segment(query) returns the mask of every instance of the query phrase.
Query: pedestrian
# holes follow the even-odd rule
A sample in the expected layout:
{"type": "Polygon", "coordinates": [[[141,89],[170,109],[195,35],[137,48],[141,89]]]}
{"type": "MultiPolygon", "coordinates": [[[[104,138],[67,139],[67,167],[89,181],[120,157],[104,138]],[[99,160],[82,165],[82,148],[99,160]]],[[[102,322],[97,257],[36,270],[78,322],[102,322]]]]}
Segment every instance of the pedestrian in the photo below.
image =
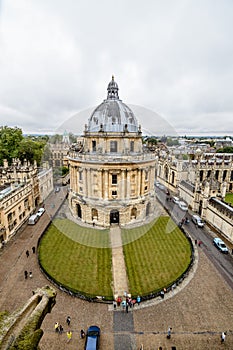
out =
{"type": "Polygon", "coordinates": [[[225,342],[226,334],[226,332],[222,332],[221,337],[221,343],[225,342]]]}
{"type": "Polygon", "coordinates": [[[59,334],[62,334],[64,329],[63,330],[63,326],[61,324],[59,327],[59,334]]]}
{"type": "Polygon", "coordinates": [[[29,274],[29,278],[32,278],[32,272],[30,270],[29,274]]]}
{"type": "Polygon", "coordinates": [[[83,339],[85,338],[85,333],[83,329],[81,329],[80,334],[80,338],[83,339]]]}
{"type": "Polygon", "coordinates": [[[141,299],[139,295],[137,297],[137,301],[138,305],[140,305],[141,299]]]}
{"type": "Polygon", "coordinates": [[[36,249],[34,245],[32,248],[33,255],[34,254],[35,254],[36,249]]]}
{"type": "Polygon", "coordinates": [[[57,321],[54,326],[55,332],[59,333],[57,332],[59,332],[59,325],[57,321]]]}
{"type": "Polygon", "coordinates": [[[72,338],[72,332],[71,331],[67,331],[67,343],[69,343],[72,338]]]}
{"type": "Polygon", "coordinates": [[[197,245],[197,239],[195,239],[195,245],[197,245]]]}
{"type": "Polygon", "coordinates": [[[28,273],[25,269],[24,274],[26,280],[28,276],[28,273]]]}
{"type": "Polygon", "coordinates": [[[116,310],[117,304],[115,300],[113,302],[113,306],[114,310],[116,310]]]}
{"type": "Polygon", "coordinates": [[[129,304],[127,302],[126,304],[126,313],[128,313],[128,308],[129,304]]]}
{"type": "Polygon", "coordinates": [[[29,256],[29,251],[27,249],[26,253],[27,259],[29,256]]]}
{"type": "Polygon", "coordinates": [[[68,327],[70,325],[71,319],[69,315],[66,320],[68,327]]]}
{"type": "Polygon", "coordinates": [[[167,335],[167,339],[170,339],[171,337],[171,332],[172,328],[170,326],[168,329],[167,335]]]}

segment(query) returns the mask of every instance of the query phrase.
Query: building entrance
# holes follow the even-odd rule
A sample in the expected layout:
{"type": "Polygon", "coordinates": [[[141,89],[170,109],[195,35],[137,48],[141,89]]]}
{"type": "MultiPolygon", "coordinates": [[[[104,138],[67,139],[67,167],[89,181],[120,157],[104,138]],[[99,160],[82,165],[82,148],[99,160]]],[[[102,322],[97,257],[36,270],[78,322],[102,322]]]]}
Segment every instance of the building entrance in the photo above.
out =
{"type": "Polygon", "coordinates": [[[117,210],[112,210],[110,213],[110,224],[119,224],[119,211],[117,210]]]}

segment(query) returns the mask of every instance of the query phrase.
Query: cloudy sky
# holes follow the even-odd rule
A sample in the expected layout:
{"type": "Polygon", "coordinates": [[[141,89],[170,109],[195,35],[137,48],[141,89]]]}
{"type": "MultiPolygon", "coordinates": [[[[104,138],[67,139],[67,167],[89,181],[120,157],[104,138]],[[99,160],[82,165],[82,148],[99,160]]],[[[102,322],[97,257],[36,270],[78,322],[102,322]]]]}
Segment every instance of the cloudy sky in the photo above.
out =
{"type": "MultiPolygon", "coordinates": [[[[80,122],[80,132],[84,130],[81,111],[94,107],[102,102],[106,97],[106,89],[113,73],[119,86],[119,97],[127,104],[140,106],[157,114],[178,134],[233,134],[233,23],[232,19],[233,7],[233,0],[121,0],[115,1],[97,0],[4,0],[0,2],[0,125],[20,126],[25,133],[32,132],[46,133],[55,131],[75,114],[80,122]]],[[[156,134],[157,121],[147,117],[146,113],[137,117],[144,128],[156,134]]]]}

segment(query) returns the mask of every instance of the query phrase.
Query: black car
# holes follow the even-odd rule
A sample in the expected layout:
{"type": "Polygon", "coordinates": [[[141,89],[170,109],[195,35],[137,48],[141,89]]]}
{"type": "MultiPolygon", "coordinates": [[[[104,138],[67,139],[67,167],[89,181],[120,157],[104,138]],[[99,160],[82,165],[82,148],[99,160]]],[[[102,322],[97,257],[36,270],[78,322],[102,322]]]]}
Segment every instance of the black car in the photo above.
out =
{"type": "Polygon", "coordinates": [[[100,332],[100,328],[97,326],[90,326],[87,331],[86,335],[85,348],[83,349],[88,350],[98,350],[99,348],[100,332]]]}

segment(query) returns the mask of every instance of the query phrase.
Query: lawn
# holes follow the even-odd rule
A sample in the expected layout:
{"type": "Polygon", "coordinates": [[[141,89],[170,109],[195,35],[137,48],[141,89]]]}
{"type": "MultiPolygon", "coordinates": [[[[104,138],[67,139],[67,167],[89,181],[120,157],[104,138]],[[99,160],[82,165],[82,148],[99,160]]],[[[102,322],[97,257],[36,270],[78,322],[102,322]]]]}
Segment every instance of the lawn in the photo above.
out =
{"type": "Polygon", "coordinates": [[[227,193],[225,197],[225,202],[230,203],[232,206],[233,204],[233,193],[227,193]]]}
{"type": "Polygon", "coordinates": [[[161,217],[156,220],[154,224],[147,225],[141,228],[126,230],[122,230],[122,235],[123,247],[129,283],[129,289],[132,295],[142,295],[159,290],[164,287],[169,285],[184,272],[190,263],[191,253],[191,248],[189,242],[180,230],[169,217],[161,217]]]}
{"type": "MultiPolygon", "coordinates": [[[[99,295],[104,296],[108,299],[112,299],[112,258],[109,239],[109,230],[98,230],[94,228],[84,228],[67,219],[56,219],[50,226],[41,240],[39,248],[39,259],[42,266],[47,272],[51,276],[60,284],[73,291],[80,292],[91,297],[99,295]]],[[[169,217],[160,217],[155,221],[147,225],[132,229],[122,229],[122,239],[129,284],[129,292],[133,295],[145,295],[158,290],[170,284],[185,271],[190,262],[191,253],[191,249],[188,241],[180,230],[169,217]]]]}
{"type": "Polygon", "coordinates": [[[109,238],[108,230],[103,230],[89,229],[81,227],[69,220],[65,219],[58,219],[50,226],[40,242],[39,251],[39,260],[42,266],[47,272],[51,276],[56,280],[58,284],[61,284],[73,291],[78,291],[91,296],[103,295],[111,299],[112,295],[112,289],[111,284],[112,280],[111,265],[112,265],[111,248],[106,248],[109,238]]]}

